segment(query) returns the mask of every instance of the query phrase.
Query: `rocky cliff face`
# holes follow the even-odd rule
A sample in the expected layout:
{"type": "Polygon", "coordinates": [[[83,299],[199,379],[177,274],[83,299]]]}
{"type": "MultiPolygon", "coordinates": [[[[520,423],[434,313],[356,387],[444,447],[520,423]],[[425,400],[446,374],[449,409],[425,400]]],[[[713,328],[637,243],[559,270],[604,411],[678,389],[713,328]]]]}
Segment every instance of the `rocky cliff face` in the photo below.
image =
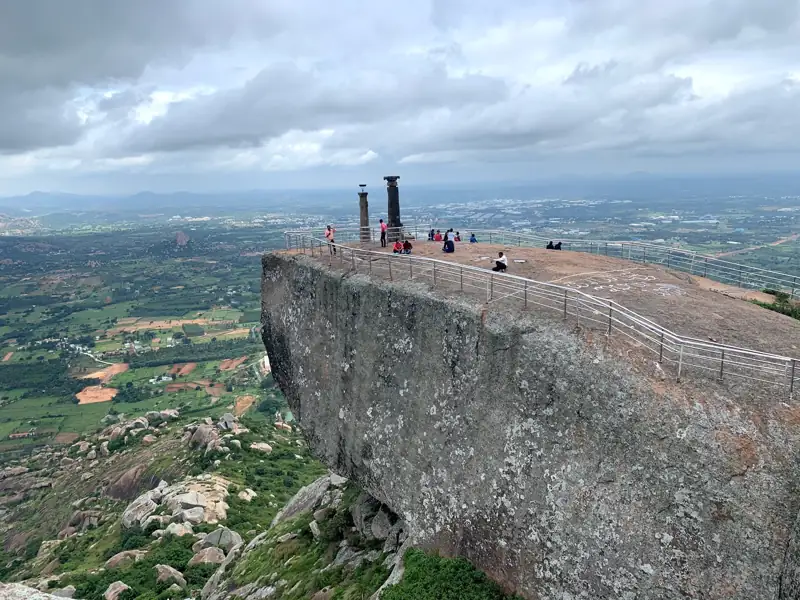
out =
{"type": "Polygon", "coordinates": [[[469,559],[496,580],[528,598],[560,600],[575,598],[667,599],[687,598],[760,600],[795,597],[797,541],[791,534],[798,508],[795,470],[800,410],[775,396],[753,406],[715,391],[653,383],[576,332],[532,314],[499,314],[413,284],[386,284],[332,272],[302,257],[267,255],[263,263],[263,336],[274,374],[314,451],[334,470],[353,479],[405,520],[415,542],[469,559]]]}

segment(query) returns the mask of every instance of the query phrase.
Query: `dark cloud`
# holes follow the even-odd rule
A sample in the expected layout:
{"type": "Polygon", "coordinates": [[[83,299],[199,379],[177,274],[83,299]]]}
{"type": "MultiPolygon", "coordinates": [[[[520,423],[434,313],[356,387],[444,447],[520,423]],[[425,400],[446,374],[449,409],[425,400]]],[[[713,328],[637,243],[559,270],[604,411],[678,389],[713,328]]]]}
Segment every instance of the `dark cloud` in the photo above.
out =
{"type": "Polygon", "coordinates": [[[423,111],[439,109],[456,109],[473,105],[490,105],[503,99],[509,91],[502,80],[480,75],[469,74],[458,76],[449,75],[442,64],[423,60],[408,60],[385,71],[356,69],[349,73],[341,72],[331,73],[318,69],[303,69],[289,63],[275,65],[265,69],[241,88],[224,91],[172,105],[166,114],[134,129],[122,144],[133,152],[158,152],[217,146],[240,147],[258,146],[266,140],[294,130],[310,131],[341,126],[405,119],[423,111]]]}

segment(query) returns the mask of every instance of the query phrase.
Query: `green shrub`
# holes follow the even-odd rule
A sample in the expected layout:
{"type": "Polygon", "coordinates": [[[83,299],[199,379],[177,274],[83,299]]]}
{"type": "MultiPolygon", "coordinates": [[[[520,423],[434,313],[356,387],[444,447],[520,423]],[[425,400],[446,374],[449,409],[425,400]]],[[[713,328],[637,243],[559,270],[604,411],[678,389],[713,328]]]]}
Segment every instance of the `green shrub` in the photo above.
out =
{"type": "Polygon", "coordinates": [[[199,564],[188,567],[184,573],[184,576],[189,586],[202,587],[215,572],[218,567],[216,564],[199,564]]]}
{"type": "Polygon", "coordinates": [[[402,582],[387,589],[382,596],[382,600],[500,600],[518,598],[513,596],[506,596],[498,585],[489,580],[487,576],[473,567],[470,563],[462,559],[449,559],[427,554],[417,549],[410,549],[404,557],[405,573],[402,582]]]}

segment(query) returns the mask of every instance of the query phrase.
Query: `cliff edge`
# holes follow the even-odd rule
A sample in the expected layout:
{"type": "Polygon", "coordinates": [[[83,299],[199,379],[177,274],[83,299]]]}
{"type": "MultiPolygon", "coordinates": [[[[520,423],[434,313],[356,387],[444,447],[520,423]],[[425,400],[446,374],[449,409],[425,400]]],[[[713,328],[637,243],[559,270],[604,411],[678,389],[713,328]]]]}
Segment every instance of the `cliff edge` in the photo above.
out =
{"type": "Polygon", "coordinates": [[[417,282],[391,284],[332,271],[306,257],[271,254],[263,258],[262,311],[263,337],[273,371],[314,452],[336,472],[353,479],[404,519],[416,544],[467,558],[510,591],[541,600],[583,598],[663,599],[684,598],[767,600],[797,598],[797,535],[792,533],[798,509],[796,470],[800,408],[784,404],[780,391],[757,402],[739,401],[721,388],[659,385],[598,343],[587,342],[579,330],[536,312],[486,312],[480,303],[444,294],[417,282]]]}

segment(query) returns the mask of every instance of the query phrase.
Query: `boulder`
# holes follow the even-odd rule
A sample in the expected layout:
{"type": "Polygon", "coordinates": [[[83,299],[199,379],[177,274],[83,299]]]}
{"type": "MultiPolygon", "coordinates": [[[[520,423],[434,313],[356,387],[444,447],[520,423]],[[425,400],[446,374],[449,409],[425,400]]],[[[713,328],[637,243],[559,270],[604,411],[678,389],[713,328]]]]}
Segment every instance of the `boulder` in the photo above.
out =
{"type": "Polygon", "coordinates": [[[314,538],[316,539],[320,537],[321,533],[320,527],[316,521],[311,521],[309,525],[309,528],[314,538]]]}
{"type": "Polygon", "coordinates": [[[107,560],[103,566],[107,569],[112,569],[123,568],[140,560],[147,554],[147,551],[141,550],[130,550],[126,551],[123,551],[116,554],[107,560]]]}
{"type": "Polygon", "coordinates": [[[389,515],[385,508],[381,507],[381,508],[372,520],[370,526],[370,530],[373,537],[382,541],[387,539],[389,535],[392,526],[389,515]]]}
{"type": "Polygon", "coordinates": [[[331,487],[338,488],[342,488],[347,484],[348,480],[347,478],[343,477],[331,472],[329,476],[330,476],[331,487]]]}
{"type": "Polygon", "coordinates": [[[233,414],[229,413],[224,413],[218,422],[218,428],[222,430],[232,430],[236,422],[236,418],[233,414]]]}
{"type": "Polygon", "coordinates": [[[171,583],[176,584],[181,588],[186,588],[186,581],[183,575],[179,571],[168,565],[159,564],[154,567],[157,573],[157,583],[171,583]]]}
{"type": "Polygon", "coordinates": [[[123,473],[110,485],[105,490],[106,495],[118,500],[131,500],[137,496],[145,486],[145,473],[147,468],[147,464],[138,464],[123,473]]]}
{"type": "Polygon", "coordinates": [[[171,516],[163,515],[150,515],[141,525],[141,527],[146,530],[155,523],[159,529],[167,526],[172,520],[171,516]]]}
{"type": "Polygon", "coordinates": [[[173,515],[172,520],[174,522],[182,523],[182,522],[194,524],[195,525],[203,522],[205,511],[203,507],[194,507],[180,511],[173,515]]]}
{"type": "Polygon", "coordinates": [[[368,494],[362,493],[354,504],[350,508],[354,524],[358,532],[367,539],[373,539],[373,535],[370,527],[372,518],[376,516],[382,505],[378,501],[368,494]]]}
{"type": "Polygon", "coordinates": [[[217,430],[211,425],[207,424],[204,424],[197,427],[189,441],[190,447],[197,449],[206,448],[218,441],[219,437],[217,430]]]}
{"type": "Polygon", "coordinates": [[[383,551],[386,554],[394,553],[403,543],[406,537],[404,524],[403,524],[402,520],[398,520],[391,528],[385,540],[383,551]]]}
{"type": "Polygon", "coordinates": [[[201,564],[221,564],[225,559],[225,555],[222,550],[216,547],[208,547],[195,554],[189,562],[187,566],[191,566],[201,564]]]}
{"type": "Polygon", "coordinates": [[[239,440],[234,439],[229,441],[229,446],[230,446],[237,449],[237,450],[241,450],[242,446],[240,440],[239,440]]]}
{"type": "Polygon", "coordinates": [[[272,453],[272,447],[268,444],[264,442],[255,442],[250,444],[250,449],[253,450],[265,453],[272,453]]]}
{"type": "Polygon", "coordinates": [[[142,429],[148,429],[150,425],[146,417],[139,417],[135,419],[124,424],[124,428],[129,431],[137,430],[142,429]]]}
{"type": "Polygon", "coordinates": [[[292,432],[292,427],[286,423],[282,422],[275,422],[274,425],[275,428],[281,430],[288,432],[292,432]]]}
{"type": "Polygon", "coordinates": [[[220,527],[207,535],[202,541],[202,548],[216,547],[222,549],[227,554],[234,547],[242,543],[244,539],[236,532],[231,530],[226,527],[220,527]]]}
{"type": "Polygon", "coordinates": [[[61,467],[67,467],[76,462],[72,459],[68,457],[65,457],[60,460],[60,463],[61,467]]]}
{"type": "Polygon", "coordinates": [[[76,591],[75,586],[69,585],[65,587],[57,590],[52,593],[52,595],[61,598],[73,598],[76,591]]]}
{"type": "Polygon", "coordinates": [[[163,420],[168,421],[177,420],[180,415],[178,410],[174,409],[165,409],[160,412],[160,415],[163,420]]]}
{"type": "Polygon", "coordinates": [[[157,411],[148,411],[145,415],[145,417],[148,421],[150,426],[156,426],[164,420],[161,413],[157,411]]]}
{"type": "Polygon", "coordinates": [[[107,441],[103,441],[100,446],[99,453],[100,451],[100,455],[105,457],[109,456],[110,452],[108,446],[109,442],[107,441]]]}
{"type": "Polygon", "coordinates": [[[121,594],[131,588],[125,584],[121,581],[116,581],[109,585],[104,594],[104,600],[118,600],[121,594]]]}
{"type": "Polygon", "coordinates": [[[172,523],[166,527],[165,532],[166,534],[175,536],[180,537],[187,535],[191,535],[194,533],[192,528],[190,524],[178,523],[172,523]]]}
{"type": "Polygon", "coordinates": [[[145,435],[142,439],[142,443],[146,445],[150,445],[156,442],[157,441],[157,437],[153,435],[147,434],[149,435],[145,435]]]}
{"type": "Polygon", "coordinates": [[[309,512],[316,508],[325,494],[328,490],[330,486],[330,477],[324,476],[299,490],[295,495],[274,518],[271,524],[273,527],[279,523],[289,519],[303,512],[309,512]]]}
{"type": "Polygon", "coordinates": [[[238,497],[242,500],[249,503],[255,498],[257,497],[257,493],[251,489],[248,488],[238,493],[238,497]]]}
{"type": "Polygon", "coordinates": [[[94,460],[97,458],[97,454],[96,450],[92,449],[87,453],[86,458],[89,460],[94,460]]]}
{"type": "Polygon", "coordinates": [[[184,509],[188,509],[197,507],[204,508],[208,505],[208,502],[204,495],[196,491],[187,491],[187,492],[166,498],[166,505],[173,511],[184,509]]]}
{"type": "Polygon", "coordinates": [[[141,495],[128,506],[123,513],[122,518],[122,526],[125,528],[130,528],[137,524],[141,524],[157,510],[158,505],[153,498],[153,491],[149,491],[141,495]]]}
{"type": "Polygon", "coordinates": [[[326,587],[321,590],[317,591],[311,598],[311,600],[331,600],[336,592],[335,588],[326,587]]]}

